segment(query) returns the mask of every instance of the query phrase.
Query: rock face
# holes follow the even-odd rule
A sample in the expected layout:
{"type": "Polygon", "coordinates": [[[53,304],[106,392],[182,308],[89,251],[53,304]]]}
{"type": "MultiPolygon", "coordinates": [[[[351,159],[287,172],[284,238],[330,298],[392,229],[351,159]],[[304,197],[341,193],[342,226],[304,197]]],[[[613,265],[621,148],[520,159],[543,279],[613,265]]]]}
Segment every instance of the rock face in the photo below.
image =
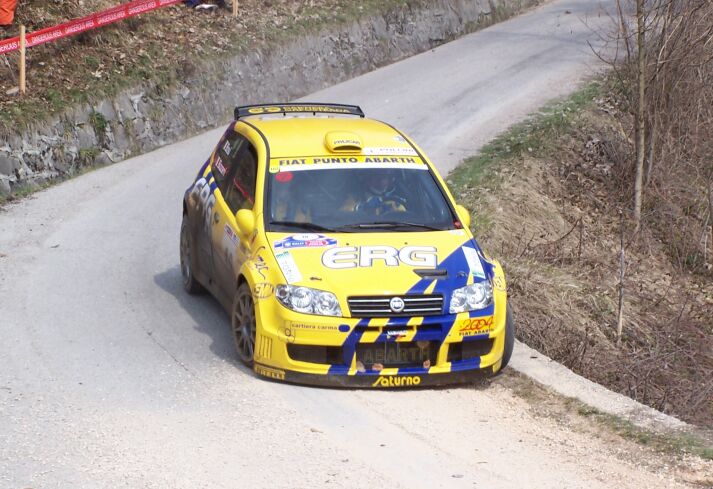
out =
{"type": "Polygon", "coordinates": [[[54,178],[72,174],[84,167],[109,164],[185,138],[229,121],[235,105],[275,101],[288,101],[432,48],[492,23],[496,13],[516,13],[530,5],[537,4],[539,0],[437,0],[427,6],[415,7],[407,5],[336,27],[326,27],[317,34],[307,34],[278,45],[260,46],[250,52],[213,62],[196,70],[168,93],[149,84],[125,91],[112,99],[102,100],[93,105],[79,106],[0,142],[0,195],[10,193],[18,185],[33,185],[54,178]]]}

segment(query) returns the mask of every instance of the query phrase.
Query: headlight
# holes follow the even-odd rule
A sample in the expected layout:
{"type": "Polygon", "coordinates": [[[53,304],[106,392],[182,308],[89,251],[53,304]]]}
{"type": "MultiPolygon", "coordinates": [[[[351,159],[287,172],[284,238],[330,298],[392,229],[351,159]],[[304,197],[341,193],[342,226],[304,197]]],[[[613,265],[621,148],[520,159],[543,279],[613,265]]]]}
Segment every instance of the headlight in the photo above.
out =
{"type": "Polygon", "coordinates": [[[336,296],[332,293],[304,287],[280,284],[276,288],[276,296],[280,303],[286,307],[297,312],[327,316],[341,316],[341,310],[336,296]]]}
{"type": "Polygon", "coordinates": [[[450,312],[451,314],[482,309],[490,305],[492,301],[492,288],[488,280],[476,283],[457,289],[452,292],[450,303],[450,312]]]}

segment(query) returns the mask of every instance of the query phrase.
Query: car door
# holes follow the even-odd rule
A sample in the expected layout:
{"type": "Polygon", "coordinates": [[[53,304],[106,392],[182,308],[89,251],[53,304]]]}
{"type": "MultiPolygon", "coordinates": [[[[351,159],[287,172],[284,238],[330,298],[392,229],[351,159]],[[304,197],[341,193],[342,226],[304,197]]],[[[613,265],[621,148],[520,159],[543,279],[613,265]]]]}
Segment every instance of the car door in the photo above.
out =
{"type": "Polygon", "coordinates": [[[254,205],[256,183],[257,163],[256,149],[242,136],[235,132],[235,137],[227,138],[225,148],[221,148],[221,152],[229,158],[227,164],[223,163],[224,177],[219,187],[214,204],[211,237],[214,278],[226,302],[231,302],[236,289],[237,272],[247,258],[245,254],[246,247],[240,245],[240,239],[235,216],[240,209],[252,209],[254,205]]]}
{"type": "Polygon", "coordinates": [[[214,211],[216,198],[220,193],[219,188],[225,184],[229,167],[229,162],[239,149],[242,141],[231,125],[224,134],[209,159],[210,171],[207,176],[199,178],[194,185],[196,207],[196,221],[195,221],[197,257],[200,269],[209,281],[208,285],[213,288],[215,281],[215,274],[212,253],[212,241],[213,225],[216,215],[214,211]]]}

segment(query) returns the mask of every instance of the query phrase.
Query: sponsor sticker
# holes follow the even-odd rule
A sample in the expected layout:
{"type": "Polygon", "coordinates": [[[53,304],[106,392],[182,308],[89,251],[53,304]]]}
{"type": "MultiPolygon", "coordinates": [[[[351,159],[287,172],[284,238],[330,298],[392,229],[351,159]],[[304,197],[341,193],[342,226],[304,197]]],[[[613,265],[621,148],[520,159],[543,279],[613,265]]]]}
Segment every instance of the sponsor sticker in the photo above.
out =
{"type": "Polygon", "coordinates": [[[286,250],[276,253],[276,259],[280,268],[288,283],[290,284],[302,281],[302,276],[293,257],[289,251],[286,250]]]}
{"type": "Polygon", "coordinates": [[[296,338],[296,332],[290,328],[285,326],[284,331],[285,338],[289,343],[294,343],[296,338]]]}
{"type": "Polygon", "coordinates": [[[228,224],[225,224],[224,229],[224,234],[222,240],[222,249],[225,260],[232,268],[234,261],[235,252],[238,246],[239,240],[236,234],[228,224]]]}
{"type": "Polygon", "coordinates": [[[309,247],[325,247],[337,245],[337,240],[321,234],[297,234],[286,237],[275,242],[274,245],[275,249],[285,249],[309,247]]]}
{"type": "Polygon", "coordinates": [[[421,376],[379,376],[376,380],[372,385],[372,387],[381,387],[388,388],[395,387],[416,386],[420,385],[421,381],[421,376]]]}
{"type": "Polygon", "coordinates": [[[317,112],[343,114],[350,114],[354,112],[346,107],[343,108],[339,107],[319,105],[287,105],[285,106],[274,106],[254,107],[249,109],[247,113],[254,114],[264,114],[279,113],[283,112],[287,113],[306,112],[317,112]]]}
{"type": "Polygon", "coordinates": [[[305,323],[295,322],[290,322],[289,324],[291,329],[298,330],[324,331],[340,331],[340,327],[337,325],[322,325],[305,323]]]}
{"type": "Polygon", "coordinates": [[[225,235],[232,244],[237,247],[239,242],[239,238],[238,237],[231,227],[227,224],[225,224],[224,229],[224,231],[225,235]]]}
{"type": "Polygon", "coordinates": [[[387,331],[387,337],[390,338],[394,337],[399,338],[404,337],[408,335],[409,331],[405,330],[390,330],[392,331],[387,331]]]}
{"type": "Polygon", "coordinates": [[[356,139],[351,139],[344,138],[340,139],[336,139],[332,141],[331,142],[333,146],[347,146],[360,147],[362,143],[361,142],[360,140],[356,139]]]}
{"type": "Polygon", "coordinates": [[[476,277],[481,278],[485,278],[485,273],[477,251],[475,249],[468,247],[463,247],[462,249],[469,267],[471,274],[476,277]]]}
{"type": "Polygon", "coordinates": [[[257,374],[278,380],[284,380],[285,376],[285,372],[282,370],[264,366],[257,364],[254,365],[254,370],[257,374]]]}
{"type": "Polygon", "coordinates": [[[416,150],[410,147],[367,147],[362,150],[363,154],[368,155],[387,155],[414,156],[418,156],[416,150]]]}
{"type": "Polygon", "coordinates": [[[227,170],[225,166],[223,165],[222,158],[218,155],[215,159],[214,163],[214,167],[218,170],[220,174],[224,176],[226,174],[227,170]]]}
{"type": "Polygon", "coordinates": [[[470,318],[462,322],[459,331],[459,336],[469,336],[487,333],[493,330],[493,316],[487,316],[489,317],[470,318]]]}
{"type": "Polygon", "coordinates": [[[256,283],[253,289],[252,295],[255,300],[261,300],[266,299],[272,296],[275,289],[273,284],[265,282],[261,283],[256,283]]]}

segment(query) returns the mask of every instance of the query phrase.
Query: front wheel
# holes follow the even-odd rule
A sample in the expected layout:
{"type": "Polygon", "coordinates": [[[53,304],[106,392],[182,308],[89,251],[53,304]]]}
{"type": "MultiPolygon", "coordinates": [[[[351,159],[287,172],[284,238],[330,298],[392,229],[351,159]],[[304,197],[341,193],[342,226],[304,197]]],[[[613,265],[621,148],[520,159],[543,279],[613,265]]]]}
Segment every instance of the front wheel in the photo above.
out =
{"type": "Polygon", "coordinates": [[[515,336],[515,324],[511,307],[508,305],[506,309],[506,320],[505,343],[500,371],[502,371],[508,364],[511,358],[514,348],[515,336]]]}
{"type": "Polygon", "coordinates": [[[238,288],[233,303],[233,309],[231,317],[232,328],[236,350],[239,358],[241,362],[248,366],[253,366],[256,335],[256,328],[255,309],[250,289],[247,283],[242,283],[238,288]]]}

